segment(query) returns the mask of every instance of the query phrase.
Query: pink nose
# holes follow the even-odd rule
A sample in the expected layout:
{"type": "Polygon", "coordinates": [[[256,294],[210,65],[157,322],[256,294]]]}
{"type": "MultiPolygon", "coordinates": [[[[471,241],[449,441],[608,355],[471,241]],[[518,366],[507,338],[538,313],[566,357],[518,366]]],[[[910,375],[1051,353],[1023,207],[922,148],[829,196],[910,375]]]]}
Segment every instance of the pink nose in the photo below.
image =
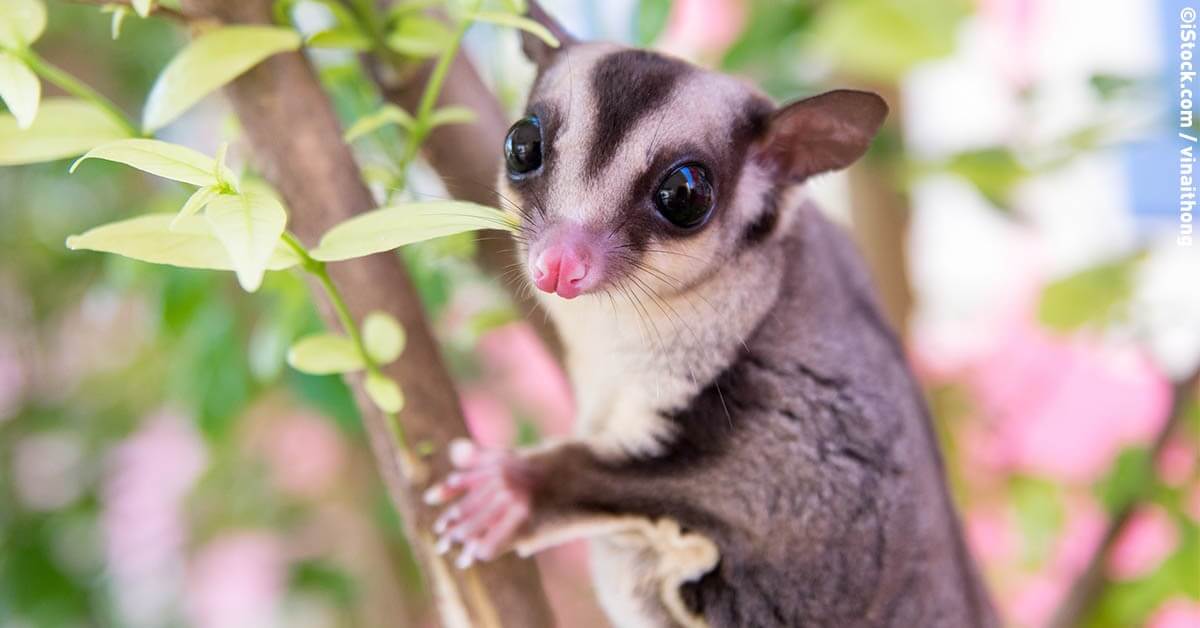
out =
{"type": "Polygon", "coordinates": [[[564,298],[569,299],[579,295],[585,288],[585,281],[588,277],[590,263],[588,252],[583,247],[567,244],[557,244],[549,247],[539,254],[533,267],[533,275],[536,286],[541,290],[548,293],[556,293],[564,298]]]}

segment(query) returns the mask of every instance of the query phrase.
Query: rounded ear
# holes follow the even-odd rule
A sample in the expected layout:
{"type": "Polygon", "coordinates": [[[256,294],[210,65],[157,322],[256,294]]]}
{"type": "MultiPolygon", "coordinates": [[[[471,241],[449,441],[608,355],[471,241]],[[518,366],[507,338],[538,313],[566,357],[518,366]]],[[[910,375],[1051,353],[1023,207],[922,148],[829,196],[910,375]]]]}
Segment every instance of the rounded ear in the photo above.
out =
{"type": "Polygon", "coordinates": [[[528,0],[527,16],[550,31],[560,42],[559,48],[551,47],[539,38],[525,31],[521,31],[521,41],[522,49],[527,58],[541,68],[548,66],[561,50],[577,41],[556,21],[545,12],[536,0],[528,0]]]}
{"type": "Polygon", "coordinates": [[[885,101],[875,93],[851,90],[835,90],[784,106],[771,115],[765,137],[760,145],[763,157],[775,165],[782,176],[798,182],[820,173],[843,169],[863,156],[887,115],[888,107],[885,101]]]}

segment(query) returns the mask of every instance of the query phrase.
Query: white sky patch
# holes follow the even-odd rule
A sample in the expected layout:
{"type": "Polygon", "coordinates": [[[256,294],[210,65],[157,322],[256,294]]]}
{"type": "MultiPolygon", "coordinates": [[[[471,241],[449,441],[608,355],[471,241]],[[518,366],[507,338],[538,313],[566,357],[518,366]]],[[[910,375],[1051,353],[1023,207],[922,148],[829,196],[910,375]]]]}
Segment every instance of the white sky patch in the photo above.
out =
{"type": "Polygon", "coordinates": [[[913,333],[927,352],[951,363],[984,350],[996,339],[991,332],[1000,321],[1025,302],[1026,293],[1037,284],[1040,264],[1031,234],[989,204],[968,181],[952,176],[935,176],[918,181],[912,188],[914,210],[909,232],[910,272],[917,299],[917,307],[912,320],[913,333]]]}
{"type": "Polygon", "coordinates": [[[1118,154],[1107,152],[1079,157],[1063,168],[1033,178],[1019,186],[1016,193],[1016,203],[1023,217],[1031,223],[1040,236],[1050,276],[1066,275],[1130,252],[1137,245],[1134,221],[1128,206],[1127,181],[1126,174],[1118,154]]]}
{"type": "Polygon", "coordinates": [[[902,84],[906,148],[918,159],[938,159],[959,152],[1003,144],[1012,139],[1012,131],[1020,121],[1016,96],[1011,86],[997,68],[992,53],[994,33],[982,26],[976,17],[965,21],[958,39],[960,47],[952,56],[920,65],[907,75],[902,84]]]}

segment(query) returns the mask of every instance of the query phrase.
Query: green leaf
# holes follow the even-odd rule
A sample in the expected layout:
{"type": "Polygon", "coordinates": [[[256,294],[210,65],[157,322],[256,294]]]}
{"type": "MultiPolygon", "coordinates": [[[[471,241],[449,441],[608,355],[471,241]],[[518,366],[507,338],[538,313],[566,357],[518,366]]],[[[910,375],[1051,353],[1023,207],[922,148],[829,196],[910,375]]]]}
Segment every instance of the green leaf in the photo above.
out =
{"type": "Polygon", "coordinates": [[[363,339],[367,351],[376,364],[385,365],[397,359],[402,352],[405,342],[405,334],[403,329],[391,315],[380,311],[376,311],[368,314],[363,323],[362,329],[363,339]]]}
{"type": "Polygon", "coordinates": [[[404,398],[400,388],[392,379],[377,373],[368,373],[364,383],[364,389],[373,402],[385,413],[394,414],[400,411],[404,404],[404,398]]]}
{"type": "Polygon", "coordinates": [[[518,224],[516,217],[493,208],[466,202],[448,201],[430,201],[410,203],[371,211],[352,218],[336,226],[324,235],[319,244],[310,254],[313,258],[324,261],[336,261],[354,258],[391,250],[404,245],[472,230],[485,229],[515,230],[518,224]]]}
{"type": "Polygon", "coordinates": [[[336,27],[318,32],[308,37],[306,46],[316,48],[343,48],[361,52],[372,49],[372,41],[364,34],[355,28],[344,25],[340,25],[336,27]]]}
{"type": "Polygon", "coordinates": [[[143,118],[143,126],[146,132],[153,132],[165,126],[207,95],[274,54],[298,49],[301,44],[300,36],[291,29],[267,26],[227,26],[205,33],[194,40],[171,61],[156,80],[147,102],[143,118]]]}
{"type": "Polygon", "coordinates": [[[369,184],[375,185],[386,188],[391,188],[396,186],[397,177],[395,173],[387,167],[376,164],[364,164],[360,169],[363,179],[369,184]]]}
{"type": "Polygon", "coordinates": [[[21,130],[13,116],[8,114],[0,115],[0,166],[36,163],[76,156],[96,146],[129,136],[128,132],[117,123],[103,110],[86,101],[70,99],[47,99],[41,103],[37,117],[28,129],[21,130]]]}
{"type": "Polygon", "coordinates": [[[894,81],[919,62],[948,55],[954,51],[959,22],[969,13],[970,5],[962,0],[842,0],[822,6],[811,29],[815,44],[835,62],[842,72],[865,79],[881,81],[894,81]]]}
{"type": "Polygon", "coordinates": [[[441,21],[418,14],[405,16],[388,35],[386,41],[387,46],[396,52],[417,57],[429,57],[439,55],[452,41],[453,34],[441,21]]]}
{"type": "Polygon", "coordinates": [[[1004,148],[985,148],[977,150],[959,153],[942,165],[944,171],[958,175],[970,181],[989,202],[1002,210],[1011,207],[1011,194],[1017,185],[1034,174],[1029,169],[1019,162],[1011,150],[1004,148]]]}
{"type": "MultiPolygon", "coordinates": [[[[228,253],[214,236],[211,229],[204,219],[196,216],[181,218],[171,213],[155,213],[100,226],[79,235],[69,237],[65,245],[72,250],[83,249],[117,254],[141,261],[189,268],[219,270],[232,270],[233,266],[228,253]]],[[[299,263],[293,252],[282,243],[278,243],[272,253],[267,267],[271,270],[284,270],[299,263]]]]}
{"type": "Polygon", "coordinates": [[[389,124],[398,124],[407,131],[411,131],[415,124],[413,117],[406,111],[392,104],[386,104],[374,113],[364,116],[351,125],[344,135],[345,142],[352,142],[389,124]]]}
{"type": "Polygon", "coordinates": [[[278,200],[271,194],[263,190],[249,189],[240,194],[222,194],[212,199],[205,208],[205,214],[214,234],[228,252],[241,286],[248,292],[255,292],[261,284],[262,278],[269,265],[273,252],[278,245],[286,224],[286,212],[278,200]]]}
{"type": "Polygon", "coordinates": [[[237,176],[227,168],[221,169],[221,178],[217,177],[218,165],[216,160],[187,147],[158,140],[137,138],[122,140],[98,146],[77,160],[69,170],[73,173],[84,160],[95,158],[122,163],[142,171],[165,178],[202,187],[219,186],[223,183],[234,184],[237,176]]]}
{"type": "Polygon", "coordinates": [[[131,3],[136,13],[143,18],[148,17],[153,8],[154,0],[132,0],[131,3]]]}
{"type": "Polygon", "coordinates": [[[447,0],[406,0],[393,3],[386,14],[385,23],[389,30],[402,20],[415,13],[419,13],[431,8],[446,8],[447,0]]]}
{"type": "Polygon", "coordinates": [[[1104,323],[1113,318],[1132,293],[1134,281],[1134,271],[1142,257],[1137,255],[1094,267],[1049,284],[1043,291],[1038,309],[1038,317],[1041,322],[1052,329],[1068,331],[1090,323],[1104,323]]]}
{"type": "Polygon", "coordinates": [[[515,14],[520,15],[525,14],[528,9],[526,0],[505,0],[504,4],[509,11],[515,14]]]}
{"type": "Polygon", "coordinates": [[[27,47],[38,39],[45,30],[47,19],[45,6],[41,0],[0,0],[0,48],[17,49],[22,49],[27,47]]]}
{"type": "Polygon", "coordinates": [[[429,125],[431,129],[441,125],[458,124],[467,124],[475,122],[477,119],[476,113],[467,107],[459,106],[448,106],[434,111],[430,116],[429,125]]]}
{"type": "Polygon", "coordinates": [[[1138,497],[1148,492],[1155,484],[1154,466],[1149,450],[1143,447],[1130,447],[1120,452],[1107,474],[1096,486],[1097,495],[1107,511],[1112,514],[1125,507],[1138,497]]]}
{"type": "Polygon", "coordinates": [[[33,123],[36,116],[41,93],[41,85],[36,75],[19,59],[10,53],[0,50],[0,96],[16,120],[19,128],[28,129],[33,123]]]}
{"type": "Polygon", "coordinates": [[[470,18],[479,21],[487,22],[502,26],[516,28],[530,33],[542,40],[548,45],[556,48],[560,46],[560,42],[546,27],[531,19],[516,14],[489,11],[469,13],[470,18]]]}
{"type": "Polygon", "coordinates": [[[112,14],[111,24],[110,28],[111,32],[111,37],[114,41],[118,39],[120,35],[125,18],[128,16],[128,8],[124,5],[110,4],[102,7],[100,11],[112,14]]]}
{"type": "Polygon", "coordinates": [[[216,186],[206,186],[198,189],[190,196],[178,213],[175,220],[170,224],[173,230],[178,221],[198,213],[202,209],[218,195],[221,193],[220,188],[216,186]]]}
{"type": "Polygon", "coordinates": [[[363,369],[365,365],[353,342],[347,337],[330,333],[320,333],[303,338],[292,345],[287,354],[287,361],[290,366],[304,373],[319,375],[354,372],[363,369]]]}
{"type": "Polygon", "coordinates": [[[648,46],[655,41],[665,28],[670,13],[671,5],[670,0],[641,0],[634,15],[634,28],[635,42],[641,46],[648,46]]]}

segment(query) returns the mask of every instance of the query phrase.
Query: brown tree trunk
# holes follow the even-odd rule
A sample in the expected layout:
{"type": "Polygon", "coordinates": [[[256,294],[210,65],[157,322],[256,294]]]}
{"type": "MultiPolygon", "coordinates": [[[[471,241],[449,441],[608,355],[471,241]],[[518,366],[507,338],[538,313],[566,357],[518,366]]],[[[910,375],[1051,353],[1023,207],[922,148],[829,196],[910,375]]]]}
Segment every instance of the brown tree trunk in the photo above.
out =
{"type": "MultiPolygon", "coordinates": [[[[894,149],[883,143],[889,154],[869,154],[848,171],[851,201],[851,216],[854,237],[870,270],[888,321],[901,336],[907,336],[907,328],[913,305],[913,297],[908,275],[907,237],[911,212],[901,163],[894,149]]],[[[864,87],[879,93],[888,103],[891,110],[884,131],[898,143],[902,141],[901,114],[901,96],[895,85],[869,85],[864,87]]]]}
{"type": "MultiPolygon", "coordinates": [[[[305,243],[312,246],[329,227],[376,206],[347,147],[327,97],[307,59],[299,52],[275,55],[230,84],[225,90],[242,124],[259,168],[282,196],[289,209],[290,228],[305,243]]],[[[437,601],[444,626],[507,626],[525,628],[552,626],[552,618],[533,563],[512,556],[462,572],[448,568],[445,560],[433,551],[429,531],[432,513],[416,498],[421,487],[403,476],[397,449],[382,414],[367,400],[357,376],[353,383],[378,468],[407,527],[408,536],[437,601]]],[[[467,434],[454,388],[404,265],[397,255],[388,253],[331,265],[330,272],[356,320],[377,309],[393,315],[407,330],[408,344],[400,360],[385,368],[385,372],[401,384],[407,400],[400,419],[411,443],[431,443],[437,453],[428,462],[435,477],[449,470],[443,451],[450,440],[467,434]]],[[[212,17],[227,23],[270,23],[270,0],[184,0],[184,7],[190,15],[212,17]]],[[[322,300],[324,318],[331,327],[338,325],[329,305],[322,300]]]]}

